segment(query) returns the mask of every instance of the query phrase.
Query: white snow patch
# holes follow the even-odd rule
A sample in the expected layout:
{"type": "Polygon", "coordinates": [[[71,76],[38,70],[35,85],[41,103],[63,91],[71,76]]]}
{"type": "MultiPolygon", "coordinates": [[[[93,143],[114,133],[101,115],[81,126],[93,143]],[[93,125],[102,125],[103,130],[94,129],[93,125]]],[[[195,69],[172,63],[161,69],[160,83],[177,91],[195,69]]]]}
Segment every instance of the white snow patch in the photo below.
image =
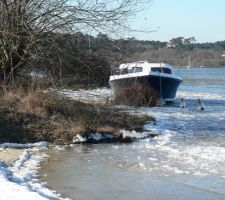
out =
{"type": "Polygon", "coordinates": [[[0,148],[29,148],[36,147],[40,149],[40,148],[44,148],[48,146],[49,143],[47,142],[39,142],[37,143],[29,143],[25,144],[11,143],[6,143],[0,144],[0,148]]]}
{"type": "Polygon", "coordinates": [[[12,165],[7,165],[1,162],[0,163],[0,183],[1,187],[0,192],[0,200],[15,200],[19,199],[28,200],[40,200],[49,199],[53,200],[60,199],[64,199],[60,195],[55,192],[47,188],[46,184],[40,181],[37,176],[37,171],[40,167],[41,162],[48,156],[40,151],[43,147],[46,147],[47,143],[42,141],[41,143],[29,144],[21,144],[5,143],[0,145],[0,146],[4,148],[8,147],[19,148],[30,148],[24,150],[24,151],[17,161],[12,165]]]}
{"type": "Polygon", "coordinates": [[[149,133],[149,132],[146,131],[142,132],[137,132],[134,130],[130,131],[126,130],[122,130],[120,131],[122,134],[123,138],[128,138],[126,137],[134,138],[138,139],[148,137],[149,133]]]}
{"type": "Polygon", "coordinates": [[[87,138],[82,136],[79,134],[75,135],[73,138],[73,142],[76,143],[80,143],[88,141],[87,140],[87,138]]]}
{"type": "Polygon", "coordinates": [[[96,88],[98,89],[86,90],[82,89],[74,90],[65,89],[61,90],[57,90],[57,91],[60,95],[64,96],[77,100],[79,100],[87,102],[97,102],[101,101],[102,102],[107,102],[111,97],[112,99],[112,93],[111,89],[105,88],[96,88]]]}
{"type": "Polygon", "coordinates": [[[91,139],[92,139],[96,141],[98,141],[103,139],[106,137],[103,137],[103,135],[97,132],[95,133],[93,133],[89,134],[88,138],[91,139]]]}

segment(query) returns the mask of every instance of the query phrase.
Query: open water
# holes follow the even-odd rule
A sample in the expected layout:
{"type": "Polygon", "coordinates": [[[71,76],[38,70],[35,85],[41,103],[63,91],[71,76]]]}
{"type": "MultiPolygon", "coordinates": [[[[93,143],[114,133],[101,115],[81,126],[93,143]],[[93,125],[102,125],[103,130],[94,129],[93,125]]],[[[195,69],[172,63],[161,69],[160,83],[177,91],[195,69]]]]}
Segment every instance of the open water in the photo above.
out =
{"type": "Polygon", "coordinates": [[[151,123],[146,124],[145,128],[159,135],[153,138],[143,140],[130,144],[109,144],[87,145],[76,145],[70,149],[58,150],[48,150],[50,156],[48,161],[41,171],[41,179],[47,182],[50,188],[56,190],[64,196],[77,200],[127,200],[131,199],[148,200],[166,200],[170,199],[177,200],[225,200],[225,69],[213,68],[210,69],[204,68],[202,69],[179,69],[176,73],[183,77],[184,81],[180,87],[177,95],[178,99],[175,103],[169,106],[156,108],[139,108],[145,113],[155,116],[156,120],[156,125],[151,123]],[[202,99],[206,110],[200,110],[197,105],[197,98],[202,99]],[[179,100],[182,96],[185,100],[187,106],[183,109],[179,107],[179,100]]]}

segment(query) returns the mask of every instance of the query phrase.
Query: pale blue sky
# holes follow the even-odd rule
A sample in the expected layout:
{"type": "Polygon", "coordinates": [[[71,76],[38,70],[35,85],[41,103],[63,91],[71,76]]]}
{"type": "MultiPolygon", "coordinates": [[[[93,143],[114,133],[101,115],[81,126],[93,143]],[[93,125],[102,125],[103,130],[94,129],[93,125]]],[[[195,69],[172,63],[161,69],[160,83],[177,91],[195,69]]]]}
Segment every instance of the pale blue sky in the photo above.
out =
{"type": "Polygon", "coordinates": [[[138,39],[149,40],[153,40],[168,41],[173,38],[179,37],[181,36],[186,38],[191,37],[195,37],[197,40],[197,42],[211,42],[225,40],[225,0],[154,0],[154,2],[150,9],[143,12],[134,19],[132,20],[131,27],[135,29],[143,29],[154,30],[159,27],[158,31],[150,33],[132,33],[127,35],[128,37],[133,36],[138,39]]]}

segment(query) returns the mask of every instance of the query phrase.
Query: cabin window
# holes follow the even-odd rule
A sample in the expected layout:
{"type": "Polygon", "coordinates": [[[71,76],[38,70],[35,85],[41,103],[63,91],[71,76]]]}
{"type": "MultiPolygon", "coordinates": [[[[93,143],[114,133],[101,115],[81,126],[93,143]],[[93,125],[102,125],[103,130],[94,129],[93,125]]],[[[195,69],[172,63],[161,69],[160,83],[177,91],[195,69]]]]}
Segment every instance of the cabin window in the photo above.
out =
{"type": "Polygon", "coordinates": [[[133,67],[127,71],[129,72],[127,73],[133,73],[142,72],[143,71],[142,67],[133,67]]]}
{"type": "Polygon", "coordinates": [[[158,72],[162,73],[162,69],[157,67],[158,68],[151,68],[151,71],[154,72],[158,72]]]}
{"type": "Polygon", "coordinates": [[[166,68],[162,68],[163,73],[171,74],[172,73],[171,70],[172,69],[166,68]]]}
{"type": "Polygon", "coordinates": [[[171,69],[167,68],[158,68],[160,67],[155,68],[157,67],[153,68],[155,67],[151,68],[151,71],[156,72],[164,73],[168,74],[172,74],[172,73],[171,69]]]}

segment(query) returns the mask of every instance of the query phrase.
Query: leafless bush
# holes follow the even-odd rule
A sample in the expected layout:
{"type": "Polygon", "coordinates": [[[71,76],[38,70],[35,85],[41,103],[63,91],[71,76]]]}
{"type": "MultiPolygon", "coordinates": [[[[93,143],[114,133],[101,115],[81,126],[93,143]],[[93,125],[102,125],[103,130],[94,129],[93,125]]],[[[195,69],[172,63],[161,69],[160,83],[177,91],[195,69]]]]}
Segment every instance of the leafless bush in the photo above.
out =
{"type": "Polygon", "coordinates": [[[4,81],[6,84],[11,83],[22,70],[27,66],[31,65],[34,60],[40,59],[43,55],[42,53],[44,50],[51,54],[52,51],[59,48],[51,37],[54,34],[69,34],[81,31],[88,32],[91,30],[97,32],[101,32],[118,31],[118,27],[125,28],[124,24],[128,18],[144,8],[150,4],[151,0],[147,1],[143,0],[119,0],[115,1],[109,0],[78,0],[74,1],[68,0],[34,0],[30,1],[24,0],[1,0],[0,5],[0,80],[4,81]]]}
{"type": "Polygon", "coordinates": [[[129,87],[121,89],[121,91],[117,92],[113,101],[113,103],[118,104],[122,104],[136,106],[155,106],[159,98],[159,95],[154,89],[147,85],[143,84],[138,84],[138,83],[129,87]]]}

